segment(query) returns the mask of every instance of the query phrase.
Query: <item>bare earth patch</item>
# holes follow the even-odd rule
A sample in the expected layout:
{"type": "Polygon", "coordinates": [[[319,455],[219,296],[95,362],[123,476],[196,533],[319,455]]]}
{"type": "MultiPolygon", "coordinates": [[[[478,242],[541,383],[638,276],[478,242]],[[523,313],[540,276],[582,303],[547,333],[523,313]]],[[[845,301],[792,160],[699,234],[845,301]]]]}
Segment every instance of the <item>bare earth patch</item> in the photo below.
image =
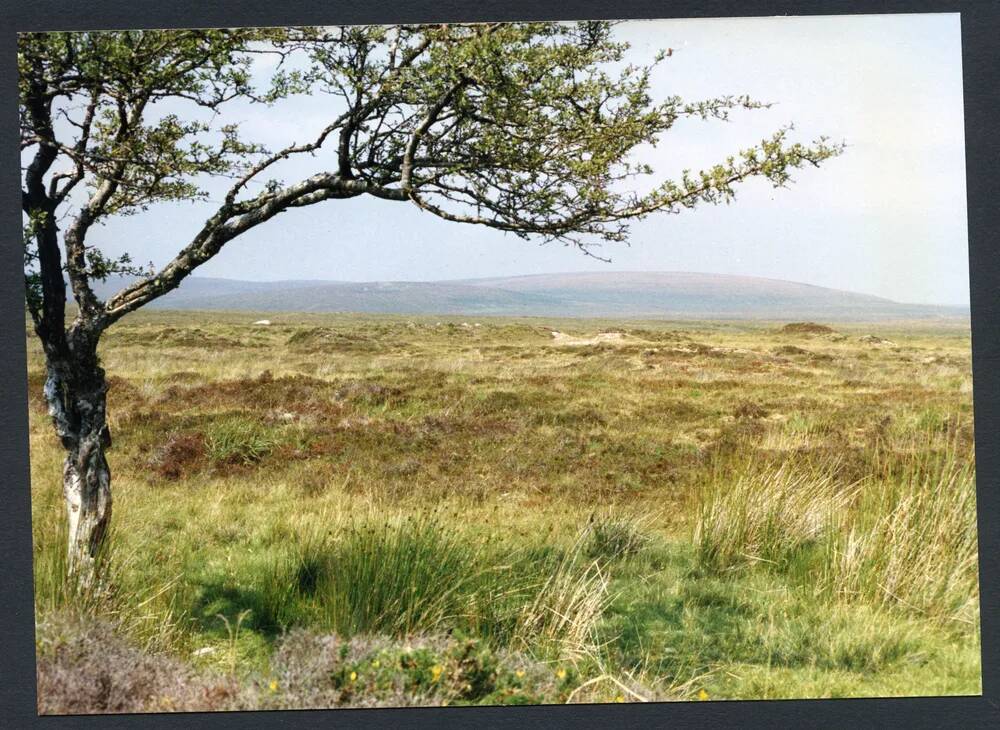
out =
{"type": "Polygon", "coordinates": [[[552,330],[551,336],[555,344],[562,346],[586,346],[603,344],[622,345],[649,344],[648,341],[622,332],[603,332],[590,337],[579,337],[552,330]]]}

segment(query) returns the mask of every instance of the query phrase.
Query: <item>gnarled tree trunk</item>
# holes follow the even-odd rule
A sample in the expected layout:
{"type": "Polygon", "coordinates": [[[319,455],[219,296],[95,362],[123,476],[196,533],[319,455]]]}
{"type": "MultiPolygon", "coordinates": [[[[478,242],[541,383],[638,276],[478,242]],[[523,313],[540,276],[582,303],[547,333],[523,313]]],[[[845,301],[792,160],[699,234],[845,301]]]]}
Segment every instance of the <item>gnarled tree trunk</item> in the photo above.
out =
{"type": "Polygon", "coordinates": [[[63,486],[68,518],[68,572],[81,586],[89,586],[96,578],[96,561],[110,522],[112,507],[110,469],[104,453],[110,445],[110,433],[106,423],[106,396],[107,386],[103,369],[98,365],[96,353],[91,352],[61,360],[49,359],[45,395],[56,431],[66,451],[63,470],[63,486]]]}

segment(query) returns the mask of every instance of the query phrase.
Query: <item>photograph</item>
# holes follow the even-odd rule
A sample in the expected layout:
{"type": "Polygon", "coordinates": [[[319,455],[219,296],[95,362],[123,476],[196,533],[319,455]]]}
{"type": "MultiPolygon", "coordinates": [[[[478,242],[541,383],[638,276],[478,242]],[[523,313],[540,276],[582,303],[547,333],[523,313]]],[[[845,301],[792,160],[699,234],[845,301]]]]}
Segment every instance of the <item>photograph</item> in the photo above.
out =
{"type": "Polygon", "coordinates": [[[962,33],[958,12],[667,19],[31,30],[16,36],[24,303],[11,317],[25,337],[34,619],[38,715],[974,696],[983,695],[962,33]]]}

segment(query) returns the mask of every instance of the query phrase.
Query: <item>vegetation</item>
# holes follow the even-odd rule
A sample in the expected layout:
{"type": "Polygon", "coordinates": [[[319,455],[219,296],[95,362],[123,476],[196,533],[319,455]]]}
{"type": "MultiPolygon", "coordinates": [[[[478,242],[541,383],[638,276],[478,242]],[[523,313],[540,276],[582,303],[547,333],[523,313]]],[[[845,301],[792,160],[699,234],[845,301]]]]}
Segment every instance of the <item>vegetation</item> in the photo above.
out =
{"type": "MultiPolygon", "coordinates": [[[[510,23],[24,33],[18,37],[20,148],[23,160],[21,179],[26,307],[46,360],[45,394],[52,425],[66,452],[62,479],[67,509],[68,567],[83,584],[92,581],[112,515],[111,471],[104,452],[112,442],[106,399],[108,382],[97,348],[110,325],[170,292],[231,241],[291,209],[363,196],[411,205],[446,221],[487,226],[526,239],[572,245],[588,254],[596,243],[627,241],[630,222],[655,214],[732,201],[737,184],[759,177],[780,188],[791,180],[792,171],[839,156],[844,147],[821,138],[808,145],[788,140],[790,126],[698,173],[684,170],[678,179],[649,179],[653,168],[635,159],[638,149],[658,143],[680,118],[728,119],[731,112],[767,106],[743,95],[688,102],[674,96],[655,101],[650,94],[652,69],[671,55],[663,50],[641,66],[627,62],[628,44],[617,41],[612,22],[510,23]],[[134,265],[138,251],[109,256],[88,234],[111,216],[143,214],[151,205],[179,201],[202,202],[204,225],[162,267],[134,265]],[[329,94],[329,117],[308,141],[271,149],[242,137],[226,110],[236,102],[275,104],[296,93],[329,94]],[[304,156],[327,159],[327,169],[290,182],[286,161],[304,156]],[[117,275],[127,276],[121,290],[102,300],[94,286],[117,275]],[[263,54],[277,60],[269,69],[253,62],[263,54]],[[71,320],[67,316],[68,292],[76,306],[71,320]]],[[[216,434],[209,446],[227,459],[257,461],[259,450],[231,453],[231,434],[216,434]]]]}
{"type": "Polygon", "coordinates": [[[119,487],[103,582],[87,587],[67,580],[60,444],[51,431],[39,387],[46,376],[41,348],[30,342],[32,486],[41,710],[51,712],[907,695],[980,693],[980,677],[970,352],[968,322],[791,328],[770,324],[296,315],[269,315],[271,326],[251,326],[252,314],[142,312],[107,331],[100,355],[111,373],[109,420],[118,435],[108,454],[119,487]]]}

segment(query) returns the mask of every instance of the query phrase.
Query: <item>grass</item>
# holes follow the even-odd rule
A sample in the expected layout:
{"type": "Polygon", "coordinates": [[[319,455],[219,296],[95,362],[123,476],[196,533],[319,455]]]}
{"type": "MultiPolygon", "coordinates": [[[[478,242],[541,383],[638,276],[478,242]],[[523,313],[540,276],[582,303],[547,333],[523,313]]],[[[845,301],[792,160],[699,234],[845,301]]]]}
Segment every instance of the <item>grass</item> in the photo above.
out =
{"type": "Polygon", "coordinates": [[[877,443],[865,456],[872,466],[869,475],[856,484],[840,484],[829,466],[800,467],[786,460],[775,471],[747,465],[735,479],[731,476],[719,479],[703,491],[700,515],[694,533],[700,566],[710,571],[738,570],[758,562],[821,585],[841,598],[913,612],[931,620],[976,623],[978,602],[977,543],[973,454],[960,455],[953,444],[935,452],[934,436],[925,431],[905,454],[887,458],[885,447],[877,443]]]}
{"type": "Polygon", "coordinates": [[[763,563],[780,568],[830,535],[837,528],[837,521],[853,500],[855,486],[839,484],[829,466],[808,470],[797,468],[794,461],[783,461],[776,469],[748,464],[740,467],[740,474],[718,477],[703,491],[701,512],[695,527],[694,541],[698,546],[700,564],[712,570],[727,570],[755,563],[763,563]]]}
{"type": "Polygon", "coordinates": [[[593,559],[609,562],[621,558],[626,558],[637,554],[652,540],[647,533],[647,519],[624,513],[618,514],[612,512],[592,516],[586,532],[586,543],[585,548],[587,556],[593,559]]]}
{"type": "Polygon", "coordinates": [[[128,317],[109,332],[100,352],[112,381],[109,396],[115,519],[104,582],[89,596],[66,588],[60,450],[40,400],[42,356],[30,339],[32,501],[40,665],[51,711],[156,710],[161,701],[108,664],[106,681],[134,689],[98,696],[73,678],[96,638],[115,636],[115,655],[154,685],[170,674],[168,709],[697,699],[972,694],[980,692],[971,380],[968,324],[835,325],[835,333],[781,330],[781,323],[695,323],[270,315],[271,327],[252,327],[253,315],[148,313],[128,317]],[[586,344],[600,332],[622,332],[622,338],[586,344]],[[573,338],[571,345],[554,341],[553,329],[573,338]],[[871,333],[895,345],[864,340],[871,333]]]}
{"type": "Polygon", "coordinates": [[[423,630],[440,631],[450,623],[472,621],[482,583],[483,561],[475,544],[459,539],[431,519],[416,514],[385,524],[372,523],[350,526],[322,562],[300,574],[299,584],[313,584],[312,594],[323,596],[323,622],[337,633],[351,635],[364,633],[385,634],[401,637],[423,630]]]}
{"type": "Polygon", "coordinates": [[[519,612],[513,638],[517,644],[528,651],[554,644],[558,656],[576,658],[593,652],[594,629],[607,604],[607,579],[598,562],[582,556],[582,537],[570,550],[557,561],[527,604],[519,612]]]}
{"type": "Polygon", "coordinates": [[[594,650],[593,633],[607,600],[607,583],[598,564],[582,555],[583,534],[570,549],[542,551],[507,544],[502,551],[484,536],[474,537],[443,523],[436,513],[417,513],[405,515],[370,515],[346,524],[343,520],[322,536],[308,538],[278,555],[260,585],[253,625],[262,630],[284,631],[297,626],[308,626],[344,636],[377,635],[401,639],[421,633],[444,633],[456,630],[485,639],[497,646],[530,650],[547,656],[582,656],[594,650]]]}
{"type": "Polygon", "coordinates": [[[827,564],[829,585],[837,594],[876,605],[897,605],[927,618],[975,624],[978,616],[978,578],[975,483],[971,455],[963,458],[952,448],[938,455],[918,442],[917,450],[905,459],[901,474],[883,460],[882,473],[864,493],[833,546],[834,554],[827,564]]]}
{"type": "Polygon", "coordinates": [[[240,416],[212,423],[206,434],[206,444],[209,457],[217,463],[236,463],[247,465],[257,463],[273,451],[279,442],[272,430],[250,417],[240,416]]]}

